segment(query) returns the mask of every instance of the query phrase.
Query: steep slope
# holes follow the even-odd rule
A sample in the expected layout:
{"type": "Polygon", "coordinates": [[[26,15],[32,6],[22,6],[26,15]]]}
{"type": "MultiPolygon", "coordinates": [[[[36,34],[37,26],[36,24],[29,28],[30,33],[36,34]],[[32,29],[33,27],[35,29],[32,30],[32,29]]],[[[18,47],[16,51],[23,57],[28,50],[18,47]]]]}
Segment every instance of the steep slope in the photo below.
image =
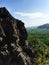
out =
{"type": "Polygon", "coordinates": [[[8,11],[5,7],[1,8],[0,9],[0,65],[32,65],[33,59],[35,56],[35,54],[33,50],[31,50],[33,49],[29,47],[27,40],[27,32],[24,26],[24,23],[20,20],[14,18],[8,11]]]}

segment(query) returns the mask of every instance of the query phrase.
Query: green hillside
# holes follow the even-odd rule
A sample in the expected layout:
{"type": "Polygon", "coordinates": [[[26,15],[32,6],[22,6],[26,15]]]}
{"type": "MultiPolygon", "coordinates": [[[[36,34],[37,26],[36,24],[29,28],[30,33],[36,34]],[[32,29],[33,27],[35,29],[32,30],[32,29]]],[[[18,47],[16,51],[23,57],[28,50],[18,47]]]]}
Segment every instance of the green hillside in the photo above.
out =
{"type": "Polygon", "coordinates": [[[33,48],[34,52],[35,50],[36,58],[34,58],[34,62],[33,65],[49,65],[49,28],[48,30],[46,29],[31,29],[27,30],[28,34],[28,39],[29,45],[33,48]]]}

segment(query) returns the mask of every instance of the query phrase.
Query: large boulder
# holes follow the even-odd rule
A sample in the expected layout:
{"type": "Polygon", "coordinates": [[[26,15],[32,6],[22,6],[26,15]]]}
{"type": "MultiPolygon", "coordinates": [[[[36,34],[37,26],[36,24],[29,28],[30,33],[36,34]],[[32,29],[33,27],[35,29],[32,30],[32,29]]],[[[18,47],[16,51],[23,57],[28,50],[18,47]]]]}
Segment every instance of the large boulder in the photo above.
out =
{"type": "Polygon", "coordinates": [[[35,57],[34,53],[35,54],[33,50],[31,50],[33,49],[29,47],[27,40],[27,32],[24,26],[24,23],[20,20],[14,18],[8,11],[5,7],[1,7],[3,8],[0,8],[0,65],[32,65],[32,62],[34,62],[33,59],[35,57]]]}

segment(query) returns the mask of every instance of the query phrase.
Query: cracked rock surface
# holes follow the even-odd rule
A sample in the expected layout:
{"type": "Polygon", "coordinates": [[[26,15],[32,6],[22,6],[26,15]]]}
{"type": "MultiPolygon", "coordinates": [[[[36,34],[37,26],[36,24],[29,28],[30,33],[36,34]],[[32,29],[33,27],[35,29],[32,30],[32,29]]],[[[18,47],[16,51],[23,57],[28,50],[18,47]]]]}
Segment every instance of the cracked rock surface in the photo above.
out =
{"type": "Polygon", "coordinates": [[[29,47],[27,40],[27,32],[25,28],[24,23],[20,20],[14,18],[8,11],[5,7],[1,7],[3,8],[0,8],[0,65],[32,65],[33,59],[35,55],[34,54],[34,50],[33,52],[32,48],[29,47]]]}

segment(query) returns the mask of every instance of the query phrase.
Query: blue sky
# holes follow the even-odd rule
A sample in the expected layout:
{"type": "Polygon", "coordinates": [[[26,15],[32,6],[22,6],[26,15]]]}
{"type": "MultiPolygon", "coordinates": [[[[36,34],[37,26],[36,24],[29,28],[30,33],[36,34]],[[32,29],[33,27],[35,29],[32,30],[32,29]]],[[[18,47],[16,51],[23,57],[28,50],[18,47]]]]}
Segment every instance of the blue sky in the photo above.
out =
{"type": "Polygon", "coordinates": [[[22,20],[25,24],[26,27],[35,26],[41,25],[47,23],[49,23],[49,0],[0,0],[0,7],[6,7],[15,18],[22,20]]]}

